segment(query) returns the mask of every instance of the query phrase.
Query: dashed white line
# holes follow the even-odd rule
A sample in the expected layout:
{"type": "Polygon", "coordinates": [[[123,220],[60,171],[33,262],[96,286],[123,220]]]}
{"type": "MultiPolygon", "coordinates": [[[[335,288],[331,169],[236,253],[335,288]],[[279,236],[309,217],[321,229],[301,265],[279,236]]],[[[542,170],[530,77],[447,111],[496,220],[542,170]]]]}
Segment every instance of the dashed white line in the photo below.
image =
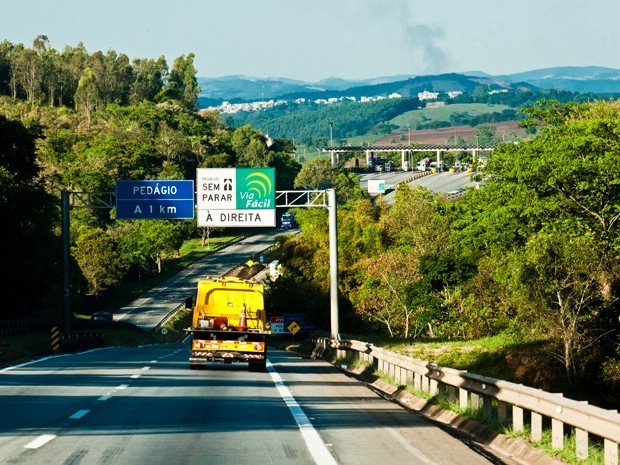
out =
{"type": "Polygon", "coordinates": [[[281,378],[269,360],[267,360],[267,368],[276,387],[292,414],[298,426],[310,453],[317,465],[337,465],[337,463],[326,446],[297,402],[283,382],[281,378]]]}
{"type": "Polygon", "coordinates": [[[130,378],[132,379],[136,379],[140,378],[141,374],[133,374],[135,375],[131,375],[130,378]]]}
{"type": "Polygon", "coordinates": [[[145,371],[150,369],[152,367],[148,366],[144,366],[142,369],[142,370],[146,370],[145,371]]]}
{"type": "Polygon", "coordinates": [[[125,384],[124,384],[117,386],[116,389],[119,390],[123,390],[129,387],[129,385],[125,384]]]}
{"type": "Polygon", "coordinates": [[[40,436],[26,445],[25,444],[24,448],[29,449],[37,449],[44,445],[55,438],[57,437],[54,435],[49,434],[45,434],[40,436]]]}
{"type": "Polygon", "coordinates": [[[71,419],[80,419],[90,412],[90,410],[80,410],[78,411],[69,417],[71,419]]]}
{"type": "Polygon", "coordinates": [[[97,399],[99,401],[105,401],[111,398],[112,397],[110,393],[109,393],[102,396],[97,399]]]}

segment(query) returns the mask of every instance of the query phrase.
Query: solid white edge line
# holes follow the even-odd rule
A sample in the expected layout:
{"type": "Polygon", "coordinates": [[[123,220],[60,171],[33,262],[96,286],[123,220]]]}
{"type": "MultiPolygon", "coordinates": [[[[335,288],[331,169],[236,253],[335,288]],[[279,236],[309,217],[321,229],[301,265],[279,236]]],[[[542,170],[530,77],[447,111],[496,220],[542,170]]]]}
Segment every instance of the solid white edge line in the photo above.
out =
{"type": "Polygon", "coordinates": [[[82,352],[69,354],[61,354],[49,356],[20,364],[0,369],[0,374],[19,368],[49,360],[54,358],[61,357],[65,357],[79,355],[87,354],[93,352],[115,348],[113,347],[104,347],[102,348],[97,348],[82,352]]]}
{"type": "Polygon", "coordinates": [[[41,447],[47,443],[57,437],[55,436],[57,435],[45,434],[44,434],[35,439],[23,447],[26,449],[37,449],[41,447]]]}
{"type": "Polygon", "coordinates": [[[266,366],[277,389],[293,416],[300,430],[309,451],[317,465],[337,465],[337,463],[315,429],[313,427],[310,421],[288,389],[284,384],[281,378],[269,360],[267,360],[266,366]]]}

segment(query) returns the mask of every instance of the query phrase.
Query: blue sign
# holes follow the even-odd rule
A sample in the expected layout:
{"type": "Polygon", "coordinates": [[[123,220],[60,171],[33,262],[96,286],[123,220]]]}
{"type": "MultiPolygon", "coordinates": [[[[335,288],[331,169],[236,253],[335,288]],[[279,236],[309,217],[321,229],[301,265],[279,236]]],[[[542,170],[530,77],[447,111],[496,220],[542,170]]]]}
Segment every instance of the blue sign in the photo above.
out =
{"type": "Polygon", "coordinates": [[[116,181],[116,219],[193,219],[195,210],[194,189],[194,180],[150,180],[146,181],[116,181]]]}

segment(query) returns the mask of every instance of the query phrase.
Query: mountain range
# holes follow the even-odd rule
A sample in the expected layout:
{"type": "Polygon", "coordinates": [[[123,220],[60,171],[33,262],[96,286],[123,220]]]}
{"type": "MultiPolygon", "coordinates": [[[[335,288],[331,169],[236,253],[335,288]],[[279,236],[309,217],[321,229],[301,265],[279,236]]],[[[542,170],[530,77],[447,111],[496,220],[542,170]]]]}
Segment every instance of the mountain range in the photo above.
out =
{"type": "Polygon", "coordinates": [[[590,93],[607,96],[620,94],[620,69],[616,69],[596,66],[576,67],[567,66],[541,69],[506,75],[490,75],[481,71],[473,71],[435,75],[398,75],[356,80],[349,80],[336,77],[331,77],[314,83],[279,77],[265,78],[236,75],[212,78],[204,77],[197,78],[201,91],[199,98],[199,107],[218,106],[224,101],[239,103],[275,99],[293,100],[299,98],[315,99],[348,96],[360,97],[362,96],[385,95],[396,92],[404,96],[413,96],[422,91],[456,91],[469,92],[479,85],[488,86],[492,89],[505,89],[519,87],[530,87],[544,89],[555,89],[581,93],[590,93]]]}

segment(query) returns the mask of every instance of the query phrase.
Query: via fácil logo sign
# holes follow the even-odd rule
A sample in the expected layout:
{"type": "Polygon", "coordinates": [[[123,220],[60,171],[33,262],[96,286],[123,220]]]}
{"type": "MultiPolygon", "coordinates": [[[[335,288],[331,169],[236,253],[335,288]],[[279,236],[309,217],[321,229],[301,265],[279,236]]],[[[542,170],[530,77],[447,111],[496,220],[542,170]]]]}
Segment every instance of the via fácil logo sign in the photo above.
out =
{"type": "Polygon", "coordinates": [[[237,209],[275,209],[275,168],[237,168],[236,178],[237,182],[237,209]]]}

